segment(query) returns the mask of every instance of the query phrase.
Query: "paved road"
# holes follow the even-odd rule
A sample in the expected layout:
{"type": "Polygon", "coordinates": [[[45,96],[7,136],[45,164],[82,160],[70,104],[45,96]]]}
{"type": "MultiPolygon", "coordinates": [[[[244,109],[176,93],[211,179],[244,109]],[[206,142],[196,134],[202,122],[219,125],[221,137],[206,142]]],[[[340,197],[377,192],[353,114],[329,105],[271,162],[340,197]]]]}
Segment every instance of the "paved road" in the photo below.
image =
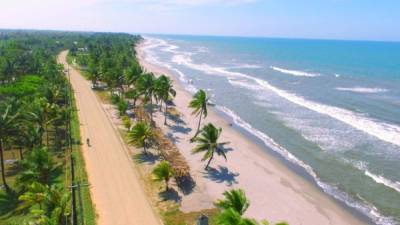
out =
{"type": "MultiPolygon", "coordinates": [[[[89,82],[82,77],[77,70],[70,67],[70,77],[77,104],[79,118],[81,125],[81,137],[83,141],[90,137],[91,148],[83,145],[84,157],[91,187],[92,201],[93,199],[98,217],[97,224],[102,225],[157,225],[162,224],[150,205],[144,191],[140,185],[139,178],[128,153],[117,132],[112,125],[95,94],[91,89],[89,82]]],[[[66,60],[67,51],[63,51],[58,57],[58,62],[63,64],[66,69],[68,66],[66,60]]]]}

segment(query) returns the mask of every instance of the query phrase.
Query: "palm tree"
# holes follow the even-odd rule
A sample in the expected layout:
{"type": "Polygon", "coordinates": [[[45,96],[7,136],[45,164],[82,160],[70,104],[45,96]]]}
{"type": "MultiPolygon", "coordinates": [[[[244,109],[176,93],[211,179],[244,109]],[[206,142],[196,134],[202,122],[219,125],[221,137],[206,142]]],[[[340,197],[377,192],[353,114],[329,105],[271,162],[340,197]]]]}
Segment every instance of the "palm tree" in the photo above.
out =
{"type": "Polygon", "coordinates": [[[231,208],[227,208],[229,209],[224,210],[220,213],[218,215],[216,220],[216,224],[219,225],[258,225],[257,221],[253,219],[247,218],[242,217],[242,215],[238,213],[238,212],[231,208]]]}
{"type": "MultiPolygon", "coordinates": [[[[44,98],[40,98],[39,100],[34,102],[30,112],[29,113],[29,117],[28,119],[36,124],[36,125],[39,129],[40,137],[40,143],[42,143],[43,135],[47,130],[48,125],[58,118],[54,117],[54,113],[56,110],[56,105],[48,103],[46,99],[44,98]]],[[[46,142],[48,146],[48,133],[47,135],[46,142]]]]}
{"type": "Polygon", "coordinates": [[[192,153],[196,153],[205,152],[204,157],[203,155],[202,161],[208,160],[207,164],[205,168],[207,170],[214,156],[214,153],[217,153],[217,155],[222,155],[225,159],[226,161],[226,154],[224,149],[224,145],[228,144],[229,142],[218,143],[218,138],[219,138],[222,131],[222,129],[221,128],[217,129],[212,123],[209,123],[202,128],[200,132],[200,136],[195,138],[194,141],[197,142],[197,146],[192,150],[192,153]]]}
{"type": "Polygon", "coordinates": [[[132,128],[128,134],[128,143],[134,145],[134,146],[139,148],[143,147],[144,153],[147,154],[146,148],[148,147],[149,143],[149,142],[153,136],[153,132],[151,127],[148,123],[144,122],[139,122],[134,126],[132,128]]]}
{"type": "Polygon", "coordinates": [[[39,147],[43,144],[40,142],[41,138],[39,128],[29,124],[24,130],[21,138],[24,139],[25,145],[28,149],[29,150],[33,150],[34,147],[39,147]]]}
{"type": "MultiPolygon", "coordinates": [[[[264,220],[259,223],[255,220],[250,218],[243,217],[243,215],[246,211],[250,205],[249,201],[246,196],[244,191],[241,189],[231,189],[233,190],[223,192],[225,198],[217,200],[214,204],[216,207],[222,210],[217,216],[217,220],[216,221],[218,225],[269,225],[270,223],[266,220],[264,220]]],[[[282,221],[281,223],[277,223],[274,225],[289,225],[282,221]]]]}
{"type": "Polygon", "coordinates": [[[44,185],[37,182],[35,182],[30,185],[29,186],[27,191],[19,197],[19,200],[23,203],[18,207],[18,211],[33,207],[33,206],[38,205],[39,209],[43,209],[48,196],[47,195],[48,188],[47,185],[44,185]]]}
{"type": "Polygon", "coordinates": [[[25,187],[33,183],[34,182],[38,182],[42,184],[50,184],[51,174],[55,169],[55,165],[53,159],[51,155],[46,148],[35,148],[21,163],[23,170],[18,176],[17,179],[18,185],[25,187]]]}
{"type": "Polygon", "coordinates": [[[136,82],[139,78],[142,75],[143,71],[141,67],[138,62],[134,61],[131,66],[127,68],[124,72],[124,80],[127,85],[130,86],[136,83],[136,82]]]}
{"type": "Polygon", "coordinates": [[[194,115],[199,116],[199,120],[196,132],[194,136],[191,140],[194,140],[195,136],[196,138],[199,132],[202,117],[207,117],[207,106],[209,99],[207,96],[205,91],[203,90],[198,90],[200,91],[196,92],[189,104],[189,107],[194,109],[195,110],[191,113],[194,115]]]}
{"type": "Polygon", "coordinates": [[[128,91],[125,94],[125,98],[129,99],[133,99],[133,106],[135,109],[136,105],[136,102],[138,98],[139,98],[141,94],[140,93],[137,89],[132,89],[128,91]]]}
{"type": "MultiPolygon", "coordinates": [[[[169,99],[176,96],[176,92],[173,88],[173,86],[172,82],[170,78],[164,75],[161,75],[157,80],[156,91],[159,98],[163,101],[165,105],[164,116],[164,125],[167,125],[167,117],[168,105],[167,103],[169,99]]],[[[160,108],[161,108],[162,103],[161,101],[160,108]]]]}
{"type": "Polygon", "coordinates": [[[249,201],[246,196],[244,191],[241,189],[233,189],[229,191],[225,191],[223,194],[225,198],[226,199],[221,199],[216,201],[215,206],[217,207],[224,210],[231,208],[241,215],[245,214],[244,213],[248,208],[250,204],[249,201]]]}
{"type": "Polygon", "coordinates": [[[3,184],[6,190],[7,191],[11,190],[10,189],[6,181],[5,173],[4,156],[3,152],[4,148],[3,144],[4,144],[8,137],[9,138],[18,133],[17,124],[19,116],[19,114],[12,105],[8,105],[5,103],[1,105],[0,106],[0,150],[1,172],[3,184]]]}
{"type": "Polygon", "coordinates": [[[93,87],[97,88],[97,82],[100,78],[100,72],[94,61],[95,60],[90,60],[88,66],[88,70],[89,79],[91,80],[93,87]]]}
{"type": "Polygon", "coordinates": [[[27,191],[18,198],[22,203],[17,210],[20,211],[25,209],[29,209],[34,216],[35,220],[33,224],[57,225],[66,223],[65,217],[69,215],[69,203],[70,197],[69,192],[64,192],[58,188],[54,186],[49,187],[49,186],[34,182],[29,187],[27,191]],[[38,205],[39,211],[37,208],[38,205]]]}
{"type": "Polygon", "coordinates": [[[150,73],[146,73],[141,75],[136,82],[136,87],[139,93],[143,94],[145,97],[145,99],[150,100],[150,109],[151,123],[153,120],[153,103],[152,99],[153,99],[155,84],[154,86],[155,81],[155,77],[154,74],[150,73]]]}
{"type": "Polygon", "coordinates": [[[154,180],[159,181],[165,181],[166,187],[166,191],[170,190],[168,184],[170,179],[174,174],[173,170],[169,163],[170,162],[163,160],[165,161],[160,162],[153,170],[152,173],[154,177],[154,180]]]}
{"type": "Polygon", "coordinates": [[[61,224],[65,224],[65,219],[69,214],[70,206],[69,202],[70,198],[70,193],[67,191],[63,191],[55,186],[51,186],[49,189],[49,201],[47,202],[48,214],[50,217],[50,221],[55,225],[61,224]]]}

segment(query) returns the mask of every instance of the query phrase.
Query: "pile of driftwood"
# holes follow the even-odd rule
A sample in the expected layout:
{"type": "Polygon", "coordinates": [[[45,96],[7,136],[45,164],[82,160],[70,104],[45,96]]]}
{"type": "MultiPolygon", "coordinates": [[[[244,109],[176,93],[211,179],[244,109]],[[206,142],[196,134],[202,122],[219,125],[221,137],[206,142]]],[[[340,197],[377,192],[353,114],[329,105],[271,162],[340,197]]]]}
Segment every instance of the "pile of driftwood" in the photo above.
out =
{"type": "MultiPolygon", "coordinates": [[[[190,168],[185,159],[178,149],[170,139],[164,135],[161,129],[155,125],[153,127],[154,141],[156,146],[157,146],[161,156],[163,158],[169,162],[174,171],[176,179],[180,179],[190,177],[190,168]]],[[[145,121],[150,123],[150,117],[146,112],[143,107],[135,107],[134,112],[135,110],[135,116],[138,121],[145,121]]]]}

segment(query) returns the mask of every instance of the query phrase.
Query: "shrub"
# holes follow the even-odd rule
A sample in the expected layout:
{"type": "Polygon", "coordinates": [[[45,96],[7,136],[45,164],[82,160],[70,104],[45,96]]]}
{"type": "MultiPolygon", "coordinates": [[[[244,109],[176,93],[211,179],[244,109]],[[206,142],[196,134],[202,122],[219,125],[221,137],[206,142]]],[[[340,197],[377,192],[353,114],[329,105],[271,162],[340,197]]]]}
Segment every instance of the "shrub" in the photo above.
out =
{"type": "Polygon", "coordinates": [[[131,125],[131,121],[129,117],[125,115],[125,116],[122,117],[122,121],[125,128],[129,130],[130,130],[132,123],[131,125]]]}
{"type": "Polygon", "coordinates": [[[128,103],[129,102],[122,100],[118,102],[117,105],[120,117],[121,116],[122,116],[126,114],[126,110],[128,109],[128,103]]]}

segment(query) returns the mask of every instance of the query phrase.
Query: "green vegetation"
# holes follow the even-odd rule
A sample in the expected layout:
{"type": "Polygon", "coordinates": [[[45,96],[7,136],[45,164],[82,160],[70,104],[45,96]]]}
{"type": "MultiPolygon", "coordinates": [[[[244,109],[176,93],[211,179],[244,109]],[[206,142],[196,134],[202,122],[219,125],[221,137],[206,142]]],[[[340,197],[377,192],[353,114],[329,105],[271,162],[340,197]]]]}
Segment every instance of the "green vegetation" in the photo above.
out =
{"type": "Polygon", "coordinates": [[[168,101],[176,96],[176,92],[173,88],[173,86],[172,82],[170,78],[164,75],[162,75],[157,79],[156,80],[154,85],[155,87],[155,96],[157,101],[160,101],[160,111],[162,107],[162,106],[163,101],[165,106],[164,113],[164,125],[167,125],[167,119],[168,105],[168,101]]]}
{"type": "Polygon", "coordinates": [[[134,145],[134,146],[139,148],[143,148],[144,153],[147,154],[147,153],[146,149],[149,147],[151,139],[153,136],[153,134],[151,126],[145,122],[137,122],[132,128],[129,132],[128,135],[128,143],[134,145]]]}
{"type": "Polygon", "coordinates": [[[219,200],[214,205],[223,210],[225,210],[231,208],[242,216],[244,213],[248,208],[250,204],[243,190],[241,189],[232,189],[234,190],[224,192],[223,196],[224,194],[225,199],[219,200]]]}
{"type": "Polygon", "coordinates": [[[206,125],[200,130],[200,136],[199,136],[193,139],[197,144],[197,145],[192,151],[192,153],[197,154],[195,153],[205,152],[203,157],[202,159],[203,161],[208,160],[208,161],[205,168],[207,170],[213,158],[215,153],[220,156],[222,156],[226,159],[227,159],[226,154],[226,149],[223,147],[230,142],[227,142],[219,143],[218,140],[222,131],[222,129],[221,128],[217,129],[212,123],[210,123],[206,125]]]}
{"type": "Polygon", "coordinates": [[[169,180],[173,177],[174,173],[172,168],[168,162],[168,161],[163,160],[165,161],[160,162],[153,170],[152,173],[154,177],[154,180],[159,181],[165,181],[166,189],[167,192],[169,189],[169,185],[168,187],[169,180]]]}
{"type": "Polygon", "coordinates": [[[196,132],[194,136],[191,140],[193,141],[197,136],[199,134],[200,130],[201,121],[202,117],[206,118],[207,116],[207,106],[209,103],[209,99],[207,96],[205,91],[203,90],[199,90],[193,97],[193,98],[189,104],[189,107],[194,109],[193,110],[192,114],[199,118],[199,120],[196,132]]]}
{"type": "MultiPolygon", "coordinates": [[[[221,225],[267,225],[270,223],[265,220],[258,222],[254,219],[244,217],[243,215],[248,208],[250,204],[246,196],[244,191],[240,189],[232,189],[232,190],[224,192],[224,199],[217,200],[215,203],[215,206],[222,210],[216,215],[216,223],[214,224],[221,225]]],[[[284,222],[274,224],[276,225],[288,225],[284,222]]]]}
{"type": "MultiPolygon", "coordinates": [[[[142,148],[146,158],[153,156],[147,150],[153,144],[157,144],[159,156],[164,160],[151,169],[153,180],[165,182],[166,192],[175,192],[168,184],[172,176],[178,177],[178,174],[188,174],[190,170],[183,158],[173,144],[167,140],[153,121],[153,114],[155,107],[159,106],[160,112],[164,111],[164,124],[167,125],[167,119],[170,112],[168,105],[176,95],[172,82],[168,77],[161,75],[157,77],[152,73],[145,72],[139,65],[135,56],[134,46],[140,38],[127,35],[111,35],[107,37],[99,36],[87,40],[84,47],[70,53],[71,62],[76,62],[85,76],[92,82],[93,89],[95,89],[102,100],[110,102],[116,106],[126,129],[122,133],[126,142],[138,148],[142,148]],[[135,117],[135,122],[130,120],[131,115],[135,117]],[[163,110],[162,103],[165,106],[163,110]]],[[[217,208],[198,212],[184,213],[180,211],[177,203],[159,209],[166,225],[179,225],[194,224],[198,217],[202,214],[209,216],[211,225],[250,225],[267,224],[266,220],[259,223],[253,219],[242,217],[250,204],[242,190],[233,190],[224,194],[227,199],[216,201],[217,208]]],[[[226,151],[224,147],[227,143],[218,142],[222,130],[210,123],[200,129],[202,119],[207,117],[207,107],[209,100],[205,91],[201,90],[194,95],[189,107],[193,109],[193,114],[200,118],[195,136],[190,140],[198,142],[193,153],[205,152],[203,160],[208,160],[206,165],[207,169],[215,154],[223,156],[226,160],[226,151]]],[[[142,153],[137,158],[138,163],[143,162],[142,153]]],[[[158,202],[163,193],[162,191],[157,198],[158,202]]],[[[151,184],[144,185],[154,185],[159,183],[151,184]]]]}
{"type": "MultiPolygon", "coordinates": [[[[100,34],[88,33],[0,30],[0,158],[2,177],[2,190],[0,190],[0,224],[69,224],[72,220],[72,199],[78,196],[71,195],[71,158],[81,158],[75,161],[75,182],[87,183],[87,176],[80,176],[85,173],[83,162],[80,155],[79,145],[70,141],[79,139],[79,134],[73,126],[79,125],[73,107],[69,85],[63,72],[63,67],[56,62],[56,56],[63,49],[70,49],[75,52],[89,39],[100,34]]],[[[75,215],[84,218],[86,224],[95,225],[94,210],[87,190],[83,190],[82,197],[84,207],[83,216],[78,206],[75,215]]]]}

